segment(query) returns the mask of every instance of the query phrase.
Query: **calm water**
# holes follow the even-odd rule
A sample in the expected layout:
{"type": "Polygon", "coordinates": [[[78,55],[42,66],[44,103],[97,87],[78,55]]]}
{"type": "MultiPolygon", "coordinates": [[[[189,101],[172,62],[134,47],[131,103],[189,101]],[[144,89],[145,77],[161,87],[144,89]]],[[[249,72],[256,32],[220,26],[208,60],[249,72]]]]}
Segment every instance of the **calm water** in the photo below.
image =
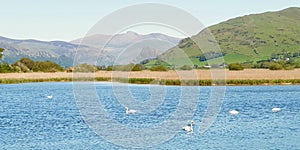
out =
{"type": "MultiPolygon", "coordinates": [[[[149,148],[150,149],[300,149],[300,86],[233,86],[231,87],[226,87],[226,94],[219,114],[213,125],[203,134],[199,134],[198,130],[208,104],[211,91],[211,87],[201,87],[199,100],[196,105],[197,109],[192,118],[186,118],[187,122],[192,119],[195,121],[194,133],[188,134],[179,128],[176,135],[167,141],[149,148]],[[240,111],[239,115],[231,115],[227,112],[233,109],[240,111]],[[274,113],[270,110],[274,107],[280,107],[282,111],[274,113]]],[[[22,84],[0,85],[0,149],[125,149],[126,147],[116,145],[102,136],[98,136],[94,130],[90,128],[86,120],[81,117],[74,96],[72,83],[29,83],[27,84],[22,84]],[[53,99],[48,99],[46,95],[53,95],[53,99]]],[[[160,125],[164,121],[170,119],[170,115],[178,110],[182,88],[174,86],[167,87],[143,85],[131,85],[127,88],[130,92],[124,92],[120,91],[116,94],[110,83],[96,83],[96,90],[101,99],[99,99],[105,110],[115,122],[102,127],[103,130],[117,139],[123,133],[113,129],[115,123],[120,124],[130,128],[139,129],[142,133],[145,129],[160,125]],[[129,105],[126,101],[130,97],[144,104],[153,99],[162,99],[162,101],[153,101],[155,107],[146,112],[129,115],[124,114],[124,106],[123,102],[129,105]],[[121,102],[118,98],[122,98],[121,102]]],[[[159,138],[166,134],[162,132],[159,132],[152,137],[159,138]]],[[[122,142],[133,142],[136,140],[129,137],[122,142]]],[[[120,84],[114,87],[121,88],[125,86],[120,84]]],[[[198,94],[191,91],[191,97],[198,94]]],[[[150,142],[146,140],[145,143],[150,142]]]]}

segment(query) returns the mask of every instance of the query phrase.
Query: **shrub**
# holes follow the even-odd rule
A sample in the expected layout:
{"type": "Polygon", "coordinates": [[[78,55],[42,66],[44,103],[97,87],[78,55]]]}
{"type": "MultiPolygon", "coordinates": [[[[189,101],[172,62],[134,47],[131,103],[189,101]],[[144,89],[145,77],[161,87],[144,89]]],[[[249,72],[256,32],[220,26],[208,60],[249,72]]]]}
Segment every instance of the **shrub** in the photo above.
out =
{"type": "Polygon", "coordinates": [[[113,70],[113,66],[108,66],[106,69],[106,71],[112,71],[113,70]]]}
{"type": "Polygon", "coordinates": [[[295,69],[295,66],[291,65],[285,65],[284,68],[286,70],[291,70],[295,69]]]}
{"type": "Polygon", "coordinates": [[[34,66],[32,70],[35,72],[41,71],[44,72],[52,72],[63,71],[64,69],[59,65],[53,62],[49,61],[36,61],[38,62],[34,62],[34,66]]]}
{"type": "Polygon", "coordinates": [[[149,69],[152,71],[167,71],[168,70],[167,67],[161,65],[159,66],[154,66],[149,69]]]}
{"type": "Polygon", "coordinates": [[[234,64],[229,64],[228,68],[229,66],[229,70],[242,70],[245,68],[239,63],[232,63],[234,64]]]}
{"type": "Polygon", "coordinates": [[[278,63],[270,63],[269,68],[271,70],[280,70],[284,69],[282,65],[278,63]]]}
{"type": "Polygon", "coordinates": [[[73,71],[76,72],[94,72],[98,70],[96,70],[97,68],[92,65],[88,64],[82,64],[77,66],[76,66],[73,71]]]}
{"type": "Polygon", "coordinates": [[[66,72],[69,73],[73,72],[73,68],[71,67],[69,68],[68,69],[67,67],[66,72]]]}
{"type": "Polygon", "coordinates": [[[16,71],[19,72],[30,72],[30,69],[24,64],[20,62],[15,62],[13,65],[14,68],[16,68],[16,71]]]}
{"type": "Polygon", "coordinates": [[[185,65],[181,67],[180,66],[180,70],[192,70],[192,67],[188,65],[185,65]]]}
{"type": "Polygon", "coordinates": [[[13,68],[10,64],[6,63],[2,63],[4,64],[0,64],[0,73],[8,73],[15,72],[14,67],[13,68]]]}
{"type": "Polygon", "coordinates": [[[131,71],[141,71],[145,68],[140,64],[136,64],[132,67],[131,71]]]}

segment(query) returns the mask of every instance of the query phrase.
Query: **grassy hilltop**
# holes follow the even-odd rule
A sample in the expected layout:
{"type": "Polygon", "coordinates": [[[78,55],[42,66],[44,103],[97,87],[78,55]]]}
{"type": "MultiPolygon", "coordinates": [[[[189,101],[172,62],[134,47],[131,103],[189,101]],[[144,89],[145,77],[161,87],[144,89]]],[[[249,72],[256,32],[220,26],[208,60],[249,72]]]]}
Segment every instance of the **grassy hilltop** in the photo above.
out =
{"type": "MultiPolygon", "coordinates": [[[[256,63],[257,61],[261,61],[273,59],[292,59],[295,61],[299,61],[300,45],[300,8],[293,7],[281,11],[273,12],[268,12],[260,14],[252,14],[236,18],[214,25],[194,36],[183,40],[179,44],[179,45],[160,56],[160,58],[177,55],[180,59],[180,54],[176,52],[176,49],[182,48],[195,65],[202,65],[206,64],[204,56],[210,56],[207,58],[211,60],[218,59],[223,56],[227,64],[234,63],[256,63]],[[205,38],[206,31],[210,31],[215,39],[215,45],[219,45],[223,53],[214,53],[213,47],[210,53],[203,53],[194,42],[193,40],[205,41],[214,43],[214,39],[205,38]]],[[[156,60],[152,60],[146,65],[150,66],[158,62],[156,60]]]]}

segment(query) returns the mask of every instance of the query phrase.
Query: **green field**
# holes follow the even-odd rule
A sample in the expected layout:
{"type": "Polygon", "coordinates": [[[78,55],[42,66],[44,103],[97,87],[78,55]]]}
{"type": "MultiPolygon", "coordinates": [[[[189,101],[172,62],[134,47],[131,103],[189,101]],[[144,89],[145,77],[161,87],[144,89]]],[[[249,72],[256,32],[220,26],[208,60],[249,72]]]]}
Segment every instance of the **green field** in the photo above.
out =
{"type": "MultiPolygon", "coordinates": [[[[169,57],[175,58],[179,61],[182,61],[183,54],[188,56],[193,63],[202,66],[208,63],[204,62],[200,62],[198,58],[203,54],[203,50],[200,50],[200,48],[205,49],[205,52],[216,52],[218,45],[224,55],[225,63],[229,64],[232,63],[255,62],[263,60],[268,60],[271,56],[278,55],[282,53],[287,53],[291,55],[295,53],[300,53],[300,8],[293,7],[281,11],[273,12],[268,12],[260,14],[256,14],[248,15],[236,18],[211,26],[192,37],[184,39],[175,47],[162,54],[159,58],[163,60],[169,57]],[[196,43],[202,43],[199,49],[196,43]],[[184,51],[184,53],[178,51],[184,51]]],[[[156,61],[149,61],[148,67],[154,65],[156,61]]],[[[215,58],[209,61],[218,62],[221,58],[215,58]]],[[[179,62],[178,64],[183,64],[183,62],[179,62]]],[[[294,58],[298,61],[300,59],[294,58]]]]}

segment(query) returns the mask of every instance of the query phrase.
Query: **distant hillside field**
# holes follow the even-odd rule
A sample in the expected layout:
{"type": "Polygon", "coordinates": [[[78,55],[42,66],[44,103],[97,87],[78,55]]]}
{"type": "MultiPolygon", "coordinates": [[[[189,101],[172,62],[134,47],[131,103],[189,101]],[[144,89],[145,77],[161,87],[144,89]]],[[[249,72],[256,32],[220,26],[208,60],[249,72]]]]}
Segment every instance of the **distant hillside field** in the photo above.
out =
{"type": "MultiPolygon", "coordinates": [[[[273,12],[268,12],[260,14],[252,14],[232,19],[212,26],[192,37],[182,40],[179,45],[171,49],[160,56],[162,58],[177,55],[175,51],[179,48],[183,50],[185,54],[189,57],[193,64],[202,65],[202,66],[206,64],[206,62],[200,60],[205,60],[204,55],[209,57],[205,59],[215,60],[220,59],[222,56],[227,64],[234,63],[255,62],[269,59],[284,54],[288,57],[299,56],[300,52],[300,8],[293,7],[281,11],[273,12]],[[213,52],[204,54],[193,41],[204,41],[205,39],[207,43],[212,43],[216,42],[215,44],[220,46],[222,53],[215,53],[213,48],[209,50],[213,52]],[[206,36],[207,32],[211,32],[213,38],[207,38],[206,36]]],[[[148,64],[156,64],[153,61],[148,64]]],[[[294,57],[297,62],[299,58],[294,57]]]]}

